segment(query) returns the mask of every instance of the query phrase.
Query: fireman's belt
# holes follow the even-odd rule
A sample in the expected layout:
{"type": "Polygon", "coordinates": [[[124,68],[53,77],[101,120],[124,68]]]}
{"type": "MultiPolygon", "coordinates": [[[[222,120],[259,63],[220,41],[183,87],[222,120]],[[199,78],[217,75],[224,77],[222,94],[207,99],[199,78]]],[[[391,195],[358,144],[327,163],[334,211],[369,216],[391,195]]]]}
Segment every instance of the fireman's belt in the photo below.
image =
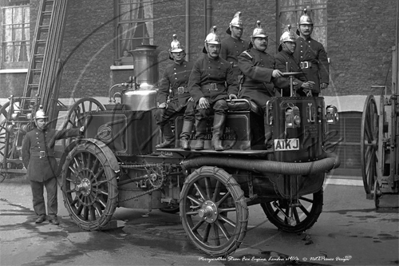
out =
{"type": "MultiPolygon", "coordinates": [[[[216,83],[208,83],[210,84],[203,85],[202,84],[201,89],[211,91],[218,91],[219,89],[218,90],[218,84],[216,83]]],[[[224,85],[219,85],[219,86],[223,86],[224,85]]]]}
{"type": "Polygon", "coordinates": [[[312,67],[312,62],[307,61],[304,61],[300,62],[300,67],[301,69],[310,68],[312,67]]]}
{"type": "Polygon", "coordinates": [[[33,156],[41,158],[50,157],[54,157],[55,155],[53,151],[48,152],[44,151],[39,151],[37,152],[31,152],[30,155],[33,156]]]}
{"type": "Polygon", "coordinates": [[[180,94],[181,94],[189,92],[188,88],[186,87],[181,87],[183,86],[177,88],[177,93],[180,94]]]}

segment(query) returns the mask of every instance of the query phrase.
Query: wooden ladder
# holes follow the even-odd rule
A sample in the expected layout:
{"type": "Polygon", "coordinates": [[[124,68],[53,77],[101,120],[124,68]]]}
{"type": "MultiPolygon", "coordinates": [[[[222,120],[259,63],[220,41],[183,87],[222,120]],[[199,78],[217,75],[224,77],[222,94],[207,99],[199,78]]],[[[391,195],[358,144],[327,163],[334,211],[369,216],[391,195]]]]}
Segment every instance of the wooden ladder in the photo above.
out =
{"type": "Polygon", "coordinates": [[[33,41],[32,40],[31,58],[24,86],[23,98],[21,106],[21,112],[30,112],[34,113],[38,108],[40,103],[49,115],[51,119],[56,119],[53,114],[57,104],[58,98],[60,75],[62,68],[60,58],[66,15],[68,0],[41,0],[39,5],[37,18],[33,41]]]}

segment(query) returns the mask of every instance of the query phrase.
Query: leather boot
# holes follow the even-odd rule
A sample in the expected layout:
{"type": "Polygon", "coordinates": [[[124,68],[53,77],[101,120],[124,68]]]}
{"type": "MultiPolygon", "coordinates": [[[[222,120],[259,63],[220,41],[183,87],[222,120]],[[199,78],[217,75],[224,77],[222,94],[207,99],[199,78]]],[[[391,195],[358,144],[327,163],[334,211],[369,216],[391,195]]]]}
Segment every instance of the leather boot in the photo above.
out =
{"type": "Polygon", "coordinates": [[[185,150],[190,150],[189,142],[190,140],[191,132],[192,134],[193,121],[188,120],[184,120],[182,128],[182,131],[180,135],[180,140],[181,148],[185,150]]]}
{"type": "Polygon", "coordinates": [[[172,147],[174,146],[175,138],[175,137],[172,131],[170,123],[166,123],[165,125],[160,126],[161,130],[164,140],[163,142],[155,146],[157,149],[160,148],[167,148],[172,147]]]}
{"type": "Polygon", "coordinates": [[[204,148],[204,142],[206,130],[206,119],[201,119],[203,120],[196,120],[196,142],[194,146],[192,148],[195,150],[203,150],[204,148]]]}
{"type": "Polygon", "coordinates": [[[222,142],[220,138],[221,138],[223,134],[226,117],[226,115],[216,114],[214,116],[213,132],[212,141],[212,145],[216,151],[223,151],[224,149],[222,145],[222,142]]]}

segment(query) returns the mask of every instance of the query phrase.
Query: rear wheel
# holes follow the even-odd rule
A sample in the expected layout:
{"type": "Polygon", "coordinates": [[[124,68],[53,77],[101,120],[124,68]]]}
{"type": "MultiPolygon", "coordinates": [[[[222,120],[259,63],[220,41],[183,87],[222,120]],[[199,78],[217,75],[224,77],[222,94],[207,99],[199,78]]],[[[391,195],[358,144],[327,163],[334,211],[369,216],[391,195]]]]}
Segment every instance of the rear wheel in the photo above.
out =
{"type": "Polygon", "coordinates": [[[369,95],[366,100],[362,116],[361,127],[360,145],[361,151],[360,150],[361,160],[361,166],[363,181],[364,188],[367,195],[370,195],[374,188],[373,189],[374,184],[377,179],[378,148],[379,128],[379,119],[377,107],[375,100],[373,95],[369,95]]]}
{"type": "Polygon", "coordinates": [[[66,159],[62,169],[62,190],[64,199],[64,203],[72,219],[84,230],[98,230],[104,227],[111,219],[117,205],[118,194],[116,174],[110,167],[107,156],[114,156],[109,148],[105,147],[99,148],[94,144],[90,142],[86,142],[78,145],[70,152],[66,159]]]}
{"type": "Polygon", "coordinates": [[[261,203],[261,206],[270,222],[283,231],[293,233],[303,232],[311,227],[316,222],[322,211],[323,201],[323,192],[321,189],[319,192],[299,197],[299,199],[291,202],[286,199],[280,199],[265,203],[261,203]]]}
{"type": "Polygon", "coordinates": [[[186,180],[182,189],[180,199],[180,214],[182,218],[183,227],[189,237],[196,246],[211,256],[225,256],[235,251],[240,245],[245,237],[248,220],[248,209],[243,192],[239,185],[233,177],[225,171],[216,167],[204,166],[190,174],[186,180]]]}

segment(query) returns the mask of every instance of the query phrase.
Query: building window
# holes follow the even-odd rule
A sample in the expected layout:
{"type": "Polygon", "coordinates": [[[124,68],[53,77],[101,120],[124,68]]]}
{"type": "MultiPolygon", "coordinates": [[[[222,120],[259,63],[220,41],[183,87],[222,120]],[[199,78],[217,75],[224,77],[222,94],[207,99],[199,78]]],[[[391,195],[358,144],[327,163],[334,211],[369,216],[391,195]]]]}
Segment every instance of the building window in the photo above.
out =
{"type": "Polygon", "coordinates": [[[8,6],[2,7],[2,59],[3,63],[24,62],[29,61],[30,57],[30,9],[29,5],[21,5],[17,6],[8,6]]]}
{"type": "Polygon", "coordinates": [[[117,0],[118,24],[117,22],[118,44],[117,49],[118,57],[126,56],[126,52],[133,50],[136,47],[140,45],[153,44],[153,0],[117,0]]]}
{"type": "Polygon", "coordinates": [[[295,33],[296,31],[298,22],[300,17],[303,13],[304,8],[307,8],[309,14],[314,24],[312,38],[322,43],[325,49],[327,50],[327,0],[277,0],[278,13],[277,15],[278,19],[277,36],[276,40],[279,40],[282,33],[289,23],[291,26],[295,33]]]}

